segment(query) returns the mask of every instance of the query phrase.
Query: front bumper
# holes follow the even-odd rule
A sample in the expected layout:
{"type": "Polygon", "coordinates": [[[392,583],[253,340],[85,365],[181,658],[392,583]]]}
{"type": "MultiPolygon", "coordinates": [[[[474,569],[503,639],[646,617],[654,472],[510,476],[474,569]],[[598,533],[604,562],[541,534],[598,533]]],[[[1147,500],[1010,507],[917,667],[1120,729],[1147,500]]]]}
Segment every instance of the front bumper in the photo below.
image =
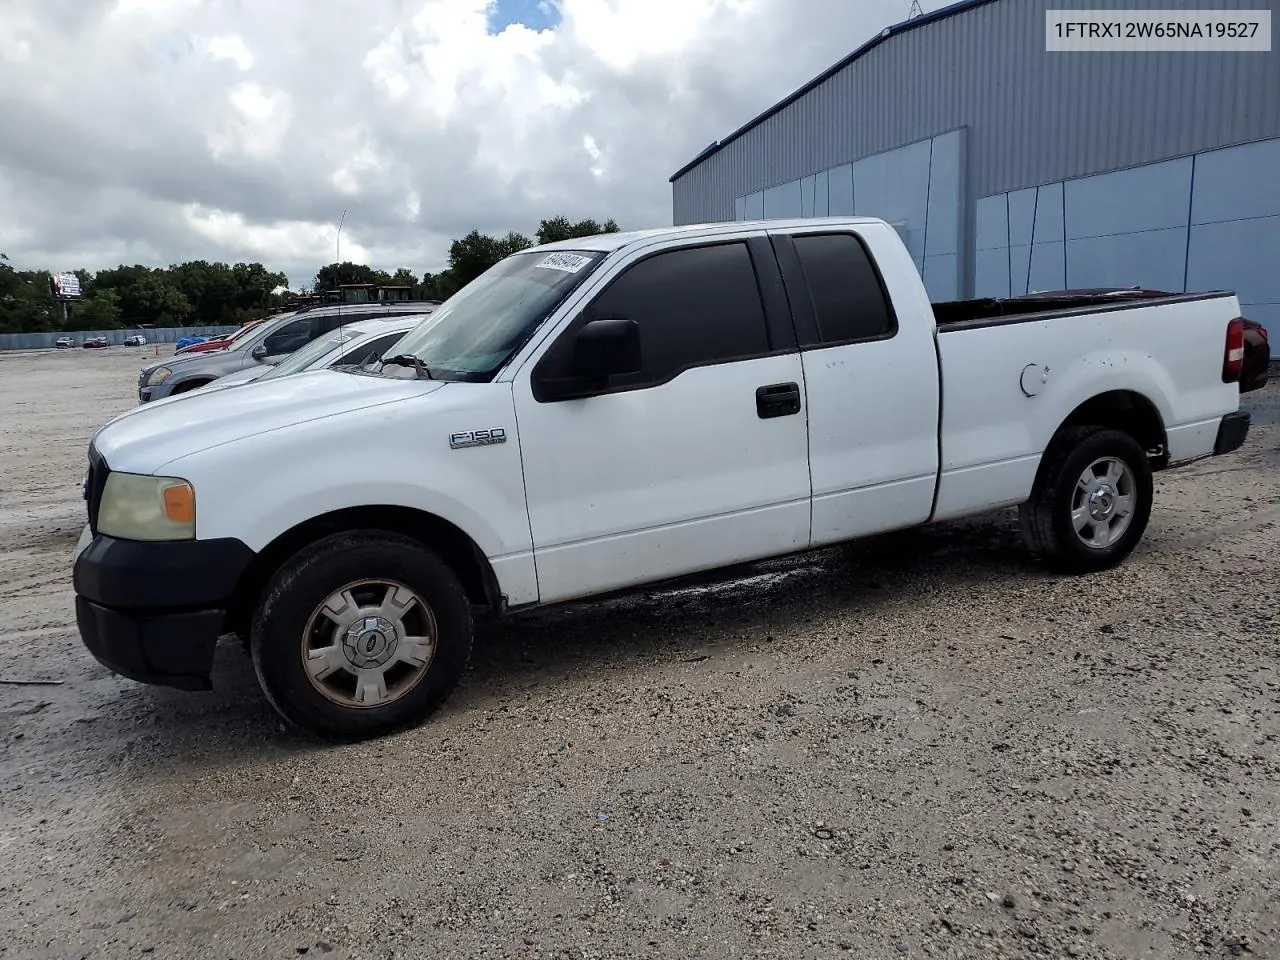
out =
{"type": "Polygon", "coordinates": [[[170,395],[172,388],[171,380],[158,385],[152,386],[140,386],[138,391],[140,402],[144,403],[149,401],[162,399],[170,395]]]}
{"type": "Polygon", "coordinates": [[[1220,423],[1213,452],[1215,456],[1229,453],[1238,449],[1244,444],[1250,427],[1251,417],[1248,412],[1238,411],[1224,416],[1220,423]]]}
{"type": "Polygon", "coordinates": [[[115,673],[136,681],[191,690],[211,689],[210,673],[217,639],[223,631],[226,607],[239,580],[255,555],[244,543],[232,539],[161,542],[126,541],[89,533],[87,528],[76,555],[73,578],[76,595],[76,619],[83,643],[96,658],[115,673]]]}

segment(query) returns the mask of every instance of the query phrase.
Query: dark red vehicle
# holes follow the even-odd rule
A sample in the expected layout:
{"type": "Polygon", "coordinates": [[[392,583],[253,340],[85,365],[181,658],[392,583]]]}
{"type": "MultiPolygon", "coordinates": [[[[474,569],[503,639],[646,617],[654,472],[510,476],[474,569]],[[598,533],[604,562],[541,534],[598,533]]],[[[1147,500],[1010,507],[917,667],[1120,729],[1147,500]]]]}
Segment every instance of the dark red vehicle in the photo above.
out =
{"type": "Polygon", "coordinates": [[[234,332],[211,338],[205,341],[183,347],[175,352],[181,354],[187,354],[226,349],[230,346],[232,342],[241,337],[261,323],[261,319],[249,323],[234,332]]]}

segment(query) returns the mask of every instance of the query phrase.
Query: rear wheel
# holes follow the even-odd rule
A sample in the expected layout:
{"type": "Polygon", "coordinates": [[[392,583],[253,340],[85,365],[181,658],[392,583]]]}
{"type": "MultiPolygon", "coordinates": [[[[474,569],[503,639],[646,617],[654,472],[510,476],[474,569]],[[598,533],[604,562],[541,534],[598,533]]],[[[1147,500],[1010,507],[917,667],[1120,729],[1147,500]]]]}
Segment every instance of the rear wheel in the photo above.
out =
{"type": "Polygon", "coordinates": [[[1149,520],[1153,497],[1153,475],[1146,453],[1133,437],[1118,430],[1086,425],[1064,431],[1050,444],[1029,500],[1019,508],[1023,534],[1031,550],[1053,568],[1072,574],[1105,570],[1122,562],[1140,541],[1149,520]]]}
{"type": "Polygon", "coordinates": [[[455,574],[442,560],[413,540],[390,533],[367,531],[332,535],[302,550],[272,578],[257,609],[249,643],[257,676],[270,702],[285,719],[310,733],[328,738],[353,739],[381,735],[422,721],[446,700],[464,673],[473,643],[471,607],[455,574]]]}

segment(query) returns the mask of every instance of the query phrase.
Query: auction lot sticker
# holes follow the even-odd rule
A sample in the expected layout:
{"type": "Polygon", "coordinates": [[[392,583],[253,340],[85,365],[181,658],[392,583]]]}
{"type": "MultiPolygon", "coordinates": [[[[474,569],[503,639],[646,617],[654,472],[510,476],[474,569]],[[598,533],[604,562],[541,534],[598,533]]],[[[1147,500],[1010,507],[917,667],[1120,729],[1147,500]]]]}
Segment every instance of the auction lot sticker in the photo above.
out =
{"type": "Polygon", "coordinates": [[[584,267],[591,262],[591,258],[577,254],[565,253],[554,253],[549,255],[536,265],[541,268],[557,270],[573,274],[578,272],[584,267]]]}
{"type": "Polygon", "coordinates": [[[1270,52],[1272,48],[1272,12],[1268,9],[1254,10],[1046,10],[1046,52],[1270,52]]]}

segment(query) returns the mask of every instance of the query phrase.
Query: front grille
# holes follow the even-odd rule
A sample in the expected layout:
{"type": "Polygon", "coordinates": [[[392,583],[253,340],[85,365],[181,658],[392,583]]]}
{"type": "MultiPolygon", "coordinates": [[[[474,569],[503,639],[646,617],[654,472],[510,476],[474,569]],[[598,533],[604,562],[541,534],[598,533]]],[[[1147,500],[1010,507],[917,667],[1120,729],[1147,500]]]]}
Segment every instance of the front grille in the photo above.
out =
{"type": "Polygon", "coordinates": [[[87,506],[87,518],[91,531],[96,535],[98,515],[103,493],[110,470],[104,459],[92,446],[89,453],[89,467],[85,482],[84,495],[87,506]]]}

